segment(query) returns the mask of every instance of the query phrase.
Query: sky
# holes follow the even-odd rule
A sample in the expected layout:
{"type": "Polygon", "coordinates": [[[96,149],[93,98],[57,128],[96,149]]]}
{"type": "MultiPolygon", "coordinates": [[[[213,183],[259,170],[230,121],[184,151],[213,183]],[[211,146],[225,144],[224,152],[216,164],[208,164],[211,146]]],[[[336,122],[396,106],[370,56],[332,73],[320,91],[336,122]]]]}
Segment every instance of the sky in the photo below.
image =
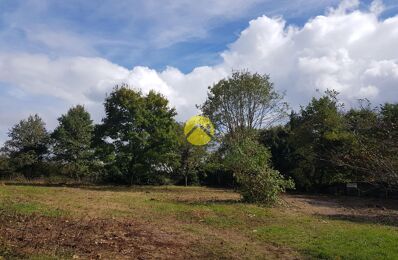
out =
{"type": "Polygon", "coordinates": [[[44,119],[50,131],[57,126],[57,118],[72,106],[83,104],[91,114],[95,122],[99,122],[104,114],[103,107],[104,98],[116,84],[126,83],[146,93],[153,89],[165,95],[178,113],[177,120],[183,121],[200,112],[194,107],[206,99],[207,87],[230,75],[232,71],[242,69],[269,75],[277,90],[284,93],[286,99],[294,109],[306,104],[312,97],[327,89],[334,89],[340,92],[340,98],[349,106],[355,106],[358,99],[367,98],[375,105],[398,101],[398,0],[370,1],[348,0],[203,0],[199,1],[183,0],[105,0],[101,1],[59,0],[0,0],[0,145],[6,140],[9,129],[20,120],[37,113],[44,119]]]}

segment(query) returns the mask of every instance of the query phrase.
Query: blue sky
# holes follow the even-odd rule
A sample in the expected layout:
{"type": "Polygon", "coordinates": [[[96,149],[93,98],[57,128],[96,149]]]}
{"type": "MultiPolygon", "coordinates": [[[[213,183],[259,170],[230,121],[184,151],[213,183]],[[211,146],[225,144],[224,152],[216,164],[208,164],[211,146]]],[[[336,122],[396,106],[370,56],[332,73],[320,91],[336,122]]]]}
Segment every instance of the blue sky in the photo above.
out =
{"type": "Polygon", "coordinates": [[[226,46],[236,40],[242,30],[247,26],[249,21],[264,14],[272,16],[282,16],[290,23],[301,25],[309,18],[324,13],[326,7],[336,6],[338,2],[333,0],[317,1],[292,1],[288,0],[276,1],[250,1],[246,4],[241,4],[245,1],[222,1],[227,3],[221,7],[228,10],[228,5],[244,7],[230,12],[222,10],[211,13],[197,9],[204,8],[212,8],[211,4],[207,5],[196,5],[189,1],[89,1],[4,0],[0,1],[0,25],[2,41],[1,49],[7,51],[27,51],[33,53],[44,53],[54,56],[76,55],[93,56],[100,56],[125,67],[130,68],[139,65],[148,66],[158,70],[163,69],[167,66],[175,66],[185,73],[198,66],[205,65],[212,65],[220,61],[219,52],[225,50],[226,46]],[[64,34],[65,42],[48,39],[46,43],[43,37],[57,37],[49,32],[64,34]],[[181,2],[181,4],[171,8],[172,3],[181,2]],[[35,32],[43,35],[35,39],[35,32]]]}
{"type": "Polygon", "coordinates": [[[375,1],[337,0],[213,0],[194,1],[186,0],[106,0],[102,1],[56,0],[0,0],[0,89],[0,144],[5,138],[7,130],[14,123],[30,114],[38,113],[47,121],[50,129],[56,125],[56,118],[73,104],[84,103],[98,122],[102,115],[102,99],[115,83],[126,82],[145,90],[152,88],[164,93],[179,112],[182,120],[195,113],[194,105],[203,101],[207,86],[225,76],[233,69],[242,67],[263,73],[270,73],[280,91],[287,91],[287,99],[294,107],[306,101],[313,94],[315,89],[335,87],[342,92],[343,99],[349,102],[358,98],[357,92],[366,97],[373,97],[376,102],[393,101],[385,95],[397,92],[391,86],[396,83],[395,73],[397,58],[391,49],[398,39],[393,28],[389,25],[398,12],[398,2],[394,0],[375,1]],[[358,50],[372,48],[371,53],[364,60],[358,50]],[[370,45],[368,38],[373,34],[380,38],[377,44],[370,45]],[[319,62],[325,65],[321,71],[312,65],[319,62]],[[380,73],[389,76],[381,82],[377,77],[380,73]],[[356,34],[354,41],[340,38],[356,34]],[[289,68],[284,75],[277,66],[289,68]],[[330,49],[326,44],[330,38],[330,49]]]}

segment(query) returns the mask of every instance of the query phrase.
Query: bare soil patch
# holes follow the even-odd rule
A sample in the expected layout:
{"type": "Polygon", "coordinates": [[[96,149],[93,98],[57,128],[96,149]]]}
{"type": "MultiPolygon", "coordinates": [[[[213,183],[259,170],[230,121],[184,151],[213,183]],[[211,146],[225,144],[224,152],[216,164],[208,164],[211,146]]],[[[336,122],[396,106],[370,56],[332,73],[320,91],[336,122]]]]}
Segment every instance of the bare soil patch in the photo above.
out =
{"type": "Polygon", "coordinates": [[[40,254],[49,255],[88,259],[177,259],[185,259],[190,257],[194,254],[188,249],[192,242],[187,238],[182,238],[180,234],[167,232],[160,230],[152,229],[150,225],[134,222],[130,220],[102,219],[74,219],[47,217],[37,215],[23,216],[25,215],[10,214],[0,211],[0,242],[3,248],[8,248],[13,257],[23,258],[24,256],[28,256],[40,254]]]}

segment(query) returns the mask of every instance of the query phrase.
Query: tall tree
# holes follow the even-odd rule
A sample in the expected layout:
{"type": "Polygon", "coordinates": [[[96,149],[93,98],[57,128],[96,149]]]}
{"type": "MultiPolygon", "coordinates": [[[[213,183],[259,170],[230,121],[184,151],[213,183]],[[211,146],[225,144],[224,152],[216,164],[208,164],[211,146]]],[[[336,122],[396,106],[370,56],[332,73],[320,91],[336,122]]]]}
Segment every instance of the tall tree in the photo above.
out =
{"type": "Polygon", "coordinates": [[[384,104],[378,109],[372,109],[370,104],[359,109],[351,109],[346,116],[348,123],[349,129],[355,137],[354,145],[344,153],[344,155],[337,158],[337,162],[355,171],[355,180],[360,181],[367,182],[375,185],[379,185],[387,191],[398,184],[398,104],[384,104]]]}
{"type": "Polygon", "coordinates": [[[337,98],[338,93],[334,91],[327,91],[324,96],[318,98],[314,98],[306,107],[302,107],[298,114],[292,114],[290,122],[291,132],[290,139],[294,152],[293,156],[295,165],[292,174],[298,187],[308,190],[313,189],[319,189],[323,186],[338,182],[343,182],[350,179],[347,174],[347,170],[342,168],[335,164],[331,158],[336,154],[342,154],[346,148],[346,143],[352,142],[352,135],[347,131],[343,115],[342,105],[337,98]]]}
{"type": "Polygon", "coordinates": [[[44,121],[37,115],[29,116],[27,120],[22,120],[11,129],[8,135],[10,139],[5,144],[3,150],[10,158],[10,162],[15,169],[23,173],[27,178],[34,177],[35,171],[48,153],[49,141],[49,135],[45,127],[44,121]]]}
{"type": "Polygon", "coordinates": [[[62,163],[67,172],[80,181],[81,177],[90,173],[93,157],[93,150],[91,146],[94,128],[93,122],[91,119],[90,115],[83,106],[79,105],[70,109],[67,114],[63,115],[58,119],[59,125],[54,131],[52,135],[54,140],[54,153],[58,161],[62,163]]]}
{"type": "Polygon", "coordinates": [[[218,131],[232,138],[237,138],[246,132],[272,125],[287,116],[287,103],[283,101],[283,95],[276,91],[268,75],[253,74],[245,71],[238,71],[233,73],[231,77],[220,81],[216,84],[209,88],[208,98],[201,107],[204,114],[210,118],[218,131]]]}
{"type": "Polygon", "coordinates": [[[148,95],[144,96],[141,92],[130,88],[126,85],[115,87],[114,91],[107,97],[104,104],[106,116],[96,130],[97,139],[102,156],[102,160],[110,171],[114,178],[121,180],[130,184],[143,184],[160,183],[164,181],[165,174],[171,171],[177,162],[177,152],[178,142],[177,125],[174,119],[176,113],[174,109],[169,107],[168,100],[160,94],[150,91],[148,95]]]}
{"type": "Polygon", "coordinates": [[[220,81],[216,84],[209,88],[208,98],[201,107],[203,114],[209,117],[215,126],[222,142],[219,148],[226,167],[232,172],[243,198],[248,201],[264,203],[270,203],[276,200],[277,195],[289,187],[293,187],[291,181],[286,181],[279,173],[270,167],[269,152],[260,144],[256,141],[258,129],[270,126],[287,116],[287,103],[283,102],[283,96],[276,91],[268,75],[262,75],[245,71],[238,71],[233,73],[231,77],[220,81]]]}

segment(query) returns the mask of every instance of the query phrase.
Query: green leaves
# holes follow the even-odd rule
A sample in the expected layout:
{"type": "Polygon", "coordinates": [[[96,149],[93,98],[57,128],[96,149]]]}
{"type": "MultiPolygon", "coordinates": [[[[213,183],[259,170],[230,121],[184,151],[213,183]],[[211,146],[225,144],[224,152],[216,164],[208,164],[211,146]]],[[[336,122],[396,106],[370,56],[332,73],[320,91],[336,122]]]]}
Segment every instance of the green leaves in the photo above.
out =
{"type": "Polygon", "coordinates": [[[119,181],[131,184],[139,184],[162,183],[166,174],[177,164],[177,154],[176,149],[178,144],[177,129],[177,125],[174,119],[176,114],[174,109],[170,108],[167,99],[161,95],[152,91],[145,97],[140,91],[129,88],[126,84],[115,88],[113,92],[108,96],[104,104],[106,115],[102,124],[97,127],[96,132],[96,137],[97,143],[101,152],[101,158],[105,163],[107,168],[120,173],[120,176],[113,176],[114,181],[119,181]]]}
{"type": "Polygon", "coordinates": [[[325,95],[319,98],[314,98],[306,107],[302,107],[299,114],[292,114],[290,122],[291,133],[290,134],[290,145],[294,151],[291,155],[294,159],[294,165],[291,173],[299,187],[307,190],[311,189],[315,190],[327,185],[337,182],[343,182],[350,174],[341,175],[340,172],[348,170],[338,166],[334,161],[335,155],[340,153],[346,149],[346,145],[349,145],[352,141],[353,137],[346,127],[342,105],[338,101],[337,97],[338,93],[334,91],[326,91],[325,95]]]}
{"type": "Polygon", "coordinates": [[[5,144],[3,150],[11,159],[10,162],[15,169],[24,173],[26,177],[30,178],[33,173],[32,169],[40,163],[48,153],[49,141],[50,141],[49,136],[45,127],[45,123],[37,114],[33,116],[29,116],[27,120],[22,120],[11,129],[8,135],[10,139],[5,144]]]}
{"type": "Polygon", "coordinates": [[[239,185],[239,189],[245,201],[263,204],[271,204],[276,202],[279,194],[289,188],[294,188],[294,184],[292,180],[283,178],[283,176],[277,171],[271,168],[270,165],[271,154],[266,148],[257,142],[249,138],[246,138],[232,145],[229,150],[226,157],[226,164],[234,173],[237,181],[239,185]]]}
{"type": "Polygon", "coordinates": [[[79,181],[82,176],[90,174],[90,170],[93,158],[93,149],[91,146],[94,128],[93,122],[90,117],[90,114],[85,110],[83,106],[78,105],[78,106],[71,108],[66,115],[63,115],[58,119],[59,125],[54,131],[52,135],[54,142],[54,154],[59,163],[64,166],[64,170],[70,175],[75,176],[79,181]]]}
{"type": "Polygon", "coordinates": [[[229,136],[231,138],[239,138],[244,132],[248,132],[274,124],[287,116],[287,103],[283,102],[283,95],[276,92],[268,75],[262,75],[245,71],[239,71],[233,73],[231,77],[220,81],[209,89],[208,97],[205,103],[201,107],[203,113],[210,118],[219,133],[229,136]]]}

